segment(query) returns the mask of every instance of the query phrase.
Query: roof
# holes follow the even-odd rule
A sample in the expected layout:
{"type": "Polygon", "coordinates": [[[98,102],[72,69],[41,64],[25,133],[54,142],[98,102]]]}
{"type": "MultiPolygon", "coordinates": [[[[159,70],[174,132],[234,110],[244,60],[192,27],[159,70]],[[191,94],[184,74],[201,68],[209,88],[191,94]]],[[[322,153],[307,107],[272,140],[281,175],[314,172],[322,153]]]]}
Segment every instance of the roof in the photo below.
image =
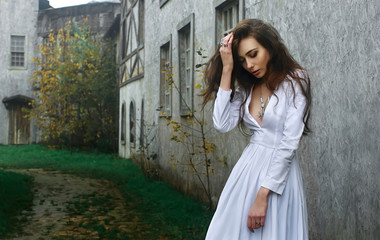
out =
{"type": "Polygon", "coordinates": [[[29,103],[34,99],[23,95],[13,95],[15,96],[7,97],[3,98],[2,102],[4,103],[7,108],[9,104],[27,104],[29,103]]]}

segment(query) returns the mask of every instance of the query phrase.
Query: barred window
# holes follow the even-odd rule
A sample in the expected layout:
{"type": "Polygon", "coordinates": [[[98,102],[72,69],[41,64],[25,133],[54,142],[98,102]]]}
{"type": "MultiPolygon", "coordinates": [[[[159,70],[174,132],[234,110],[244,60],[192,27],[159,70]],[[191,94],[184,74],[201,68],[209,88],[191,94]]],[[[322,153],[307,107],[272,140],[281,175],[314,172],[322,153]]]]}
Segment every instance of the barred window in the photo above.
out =
{"type": "Polygon", "coordinates": [[[25,65],[25,36],[11,36],[11,63],[10,61],[11,67],[24,67],[25,65]]]}

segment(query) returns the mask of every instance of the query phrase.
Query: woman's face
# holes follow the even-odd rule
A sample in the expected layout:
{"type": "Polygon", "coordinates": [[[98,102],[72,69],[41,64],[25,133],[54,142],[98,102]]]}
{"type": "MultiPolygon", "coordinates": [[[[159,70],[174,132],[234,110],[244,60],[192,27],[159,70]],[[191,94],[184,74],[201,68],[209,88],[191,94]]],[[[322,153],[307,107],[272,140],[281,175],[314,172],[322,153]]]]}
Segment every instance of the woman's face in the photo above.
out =
{"type": "Polygon", "coordinates": [[[270,59],[270,55],[268,51],[264,47],[258,43],[256,39],[252,37],[246,37],[240,41],[238,49],[239,63],[240,61],[241,66],[253,75],[258,78],[264,77],[267,72],[268,67],[268,63],[270,59]]]}

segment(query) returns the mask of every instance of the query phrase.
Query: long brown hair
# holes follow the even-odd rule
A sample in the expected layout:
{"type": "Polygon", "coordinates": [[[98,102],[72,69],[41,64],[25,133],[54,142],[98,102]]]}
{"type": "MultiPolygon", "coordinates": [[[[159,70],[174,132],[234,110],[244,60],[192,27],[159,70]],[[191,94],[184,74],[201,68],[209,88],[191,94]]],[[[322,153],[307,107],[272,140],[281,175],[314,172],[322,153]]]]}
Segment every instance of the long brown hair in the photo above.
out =
{"type": "MultiPolygon", "coordinates": [[[[231,100],[235,93],[235,85],[238,85],[246,94],[240,107],[241,113],[239,122],[240,126],[245,112],[243,106],[247,100],[253,85],[264,83],[273,94],[283,81],[290,81],[295,98],[295,91],[293,82],[289,80],[288,76],[292,78],[299,86],[306,99],[306,105],[303,120],[305,124],[304,134],[310,133],[310,129],[308,125],[309,113],[311,103],[310,82],[307,74],[297,74],[297,70],[301,70],[305,71],[290,54],[278,32],[274,27],[258,19],[245,19],[238,23],[232,32],[234,37],[232,44],[232,49],[234,64],[234,68],[232,73],[231,84],[232,93],[231,100]],[[259,79],[246,71],[239,62],[238,55],[238,48],[241,40],[247,37],[253,37],[270,53],[270,59],[267,68],[267,72],[263,79],[259,79]]],[[[204,105],[213,98],[218,90],[220,84],[223,66],[218,47],[215,53],[206,64],[205,77],[207,88],[203,95],[204,99],[202,104],[204,105]]]]}

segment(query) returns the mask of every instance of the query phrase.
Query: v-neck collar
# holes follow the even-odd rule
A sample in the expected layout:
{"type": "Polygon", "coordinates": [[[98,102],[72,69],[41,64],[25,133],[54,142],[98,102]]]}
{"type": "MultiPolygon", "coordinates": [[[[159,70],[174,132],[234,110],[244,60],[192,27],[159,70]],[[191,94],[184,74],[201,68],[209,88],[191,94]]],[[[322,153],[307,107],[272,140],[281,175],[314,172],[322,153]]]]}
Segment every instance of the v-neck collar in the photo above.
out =
{"type": "Polygon", "coordinates": [[[265,118],[267,114],[267,110],[268,110],[272,101],[272,98],[274,94],[271,95],[268,103],[266,108],[265,108],[263,117],[261,125],[258,122],[255,117],[251,114],[249,110],[249,106],[251,102],[252,97],[252,93],[254,86],[252,86],[249,96],[246,103],[246,111],[247,111],[249,116],[254,123],[261,129],[264,123],[264,118],[265,118]]]}

